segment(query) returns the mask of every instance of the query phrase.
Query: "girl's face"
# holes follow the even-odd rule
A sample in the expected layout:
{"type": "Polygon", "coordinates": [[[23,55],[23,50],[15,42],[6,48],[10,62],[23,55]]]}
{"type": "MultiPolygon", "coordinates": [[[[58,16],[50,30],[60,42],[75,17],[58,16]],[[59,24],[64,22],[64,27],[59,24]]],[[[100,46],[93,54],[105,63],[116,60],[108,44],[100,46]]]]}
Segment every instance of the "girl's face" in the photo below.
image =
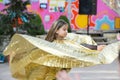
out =
{"type": "Polygon", "coordinates": [[[66,36],[68,32],[67,29],[68,31],[68,25],[64,25],[58,30],[57,30],[56,34],[57,32],[57,38],[61,38],[61,39],[66,37],[66,36]]]}

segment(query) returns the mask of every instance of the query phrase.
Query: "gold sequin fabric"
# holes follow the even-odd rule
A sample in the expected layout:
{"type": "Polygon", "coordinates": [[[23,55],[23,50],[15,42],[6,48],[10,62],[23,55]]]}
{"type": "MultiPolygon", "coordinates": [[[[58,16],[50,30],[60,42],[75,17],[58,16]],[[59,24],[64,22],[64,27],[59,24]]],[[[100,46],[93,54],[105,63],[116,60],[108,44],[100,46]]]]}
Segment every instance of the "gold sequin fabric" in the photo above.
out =
{"type": "Polygon", "coordinates": [[[12,38],[11,41],[4,51],[4,55],[9,55],[10,57],[10,69],[13,77],[18,79],[21,80],[51,80],[55,79],[55,76],[57,72],[63,68],[65,68],[69,71],[71,68],[78,67],[85,67],[92,66],[100,64],[106,64],[110,63],[118,56],[118,52],[120,48],[120,42],[117,42],[109,45],[105,47],[102,51],[92,50],[81,45],[79,44],[84,43],[91,44],[96,45],[96,44],[93,39],[89,36],[84,36],[71,33],[69,33],[67,37],[63,40],[56,40],[53,42],[49,42],[42,39],[26,35],[19,34],[15,34],[12,38]]]}

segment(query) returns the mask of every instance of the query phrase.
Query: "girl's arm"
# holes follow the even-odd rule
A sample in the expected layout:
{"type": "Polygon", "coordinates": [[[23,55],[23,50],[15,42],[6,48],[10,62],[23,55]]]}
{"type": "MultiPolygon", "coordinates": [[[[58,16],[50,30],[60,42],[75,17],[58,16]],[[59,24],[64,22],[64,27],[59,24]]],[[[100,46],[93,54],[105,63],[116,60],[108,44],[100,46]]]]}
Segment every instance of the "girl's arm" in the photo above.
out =
{"type": "Polygon", "coordinates": [[[84,44],[80,44],[82,45],[93,50],[97,50],[100,51],[107,45],[96,45],[84,44]]]}
{"type": "Polygon", "coordinates": [[[89,48],[93,50],[97,50],[97,45],[93,45],[87,44],[80,44],[83,46],[89,48]]]}

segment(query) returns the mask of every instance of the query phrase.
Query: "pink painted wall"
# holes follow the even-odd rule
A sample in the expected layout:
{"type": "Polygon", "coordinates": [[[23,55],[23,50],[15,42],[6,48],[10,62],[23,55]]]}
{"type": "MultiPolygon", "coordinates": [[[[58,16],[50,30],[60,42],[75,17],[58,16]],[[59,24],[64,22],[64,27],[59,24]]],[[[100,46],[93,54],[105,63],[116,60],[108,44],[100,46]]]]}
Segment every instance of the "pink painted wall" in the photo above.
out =
{"type": "Polygon", "coordinates": [[[39,2],[33,2],[32,5],[32,10],[38,13],[42,19],[44,26],[45,30],[48,30],[54,21],[58,19],[60,15],[65,15],[65,12],[49,12],[49,7],[48,5],[47,9],[40,9],[39,2]],[[50,17],[50,21],[47,21],[46,23],[45,18],[46,15],[49,15],[50,17]]]}
{"type": "Polygon", "coordinates": [[[4,10],[4,6],[1,2],[0,4],[0,12],[3,8],[4,10]]]}
{"type": "Polygon", "coordinates": [[[97,11],[97,15],[93,16],[92,19],[96,25],[95,24],[95,29],[99,30],[100,29],[100,25],[104,24],[105,23],[109,25],[110,29],[112,29],[113,31],[114,27],[114,21],[115,17],[118,17],[119,15],[109,7],[104,3],[103,4],[102,0],[98,0],[98,3],[97,8],[98,6],[97,11]]]}
{"type": "Polygon", "coordinates": [[[102,0],[98,0],[97,5],[98,9],[97,7],[97,16],[96,14],[93,18],[94,22],[96,19],[102,19],[103,17],[103,16],[107,15],[105,16],[109,16],[110,19],[113,20],[115,16],[118,16],[117,13],[115,13],[111,8],[110,10],[110,6],[109,8],[104,2],[103,4],[102,0]]]}

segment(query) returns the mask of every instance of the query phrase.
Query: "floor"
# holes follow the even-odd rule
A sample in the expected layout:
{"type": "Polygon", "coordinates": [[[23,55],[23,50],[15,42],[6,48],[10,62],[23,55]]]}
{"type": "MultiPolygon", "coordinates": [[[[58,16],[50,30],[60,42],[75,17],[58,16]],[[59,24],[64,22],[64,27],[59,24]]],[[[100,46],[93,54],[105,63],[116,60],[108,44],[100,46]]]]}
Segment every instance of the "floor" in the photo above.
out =
{"type": "MultiPolygon", "coordinates": [[[[99,65],[91,67],[81,68],[73,68],[69,73],[69,74],[72,79],[73,80],[120,80],[120,75],[119,71],[120,73],[119,69],[118,62],[116,59],[113,63],[104,65],[99,65]]],[[[9,64],[7,63],[0,63],[0,80],[15,80],[15,79],[11,77],[11,74],[9,68],[9,64]]]]}

